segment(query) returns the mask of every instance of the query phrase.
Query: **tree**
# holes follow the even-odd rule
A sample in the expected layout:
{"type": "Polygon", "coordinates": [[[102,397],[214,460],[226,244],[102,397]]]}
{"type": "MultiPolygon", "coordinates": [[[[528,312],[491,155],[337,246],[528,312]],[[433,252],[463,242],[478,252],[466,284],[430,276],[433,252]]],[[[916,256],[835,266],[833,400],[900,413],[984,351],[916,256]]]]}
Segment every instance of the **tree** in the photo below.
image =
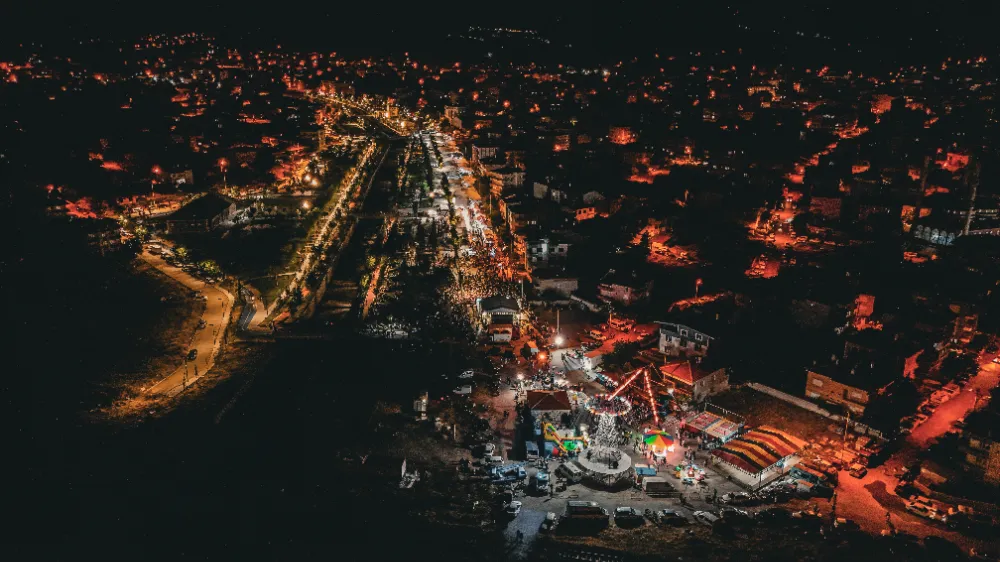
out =
{"type": "Polygon", "coordinates": [[[204,260],[198,263],[199,269],[205,274],[211,276],[221,275],[221,270],[217,263],[213,260],[204,260]]]}
{"type": "Polygon", "coordinates": [[[814,216],[811,212],[807,211],[795,215],[792,221],[792,228],[800,235],[808,232],[808,225],[814,223],[814,216]]]}
{"type": "Polygon", "coordinates": [[[178,259],[183,260],[187,260],[190,256],[189,250],[186,247],[180,246],[175,249],[175,254],[178,259]]]}
{"type": "Polygon", "coordinates": [[[140,225],[135,228],[133,232],[134,235],[139,241],[144,243],[150,239],[150,235],[149,230],[144,226],[140,225]]]}
{"type": "Polygon", "coordinates": [[[640,349],[640,342],[617,342],[614,346],[613,350],[603,356],[603,363],[609,366],[621,367],[629,362],[637,354],[640,349]]]}

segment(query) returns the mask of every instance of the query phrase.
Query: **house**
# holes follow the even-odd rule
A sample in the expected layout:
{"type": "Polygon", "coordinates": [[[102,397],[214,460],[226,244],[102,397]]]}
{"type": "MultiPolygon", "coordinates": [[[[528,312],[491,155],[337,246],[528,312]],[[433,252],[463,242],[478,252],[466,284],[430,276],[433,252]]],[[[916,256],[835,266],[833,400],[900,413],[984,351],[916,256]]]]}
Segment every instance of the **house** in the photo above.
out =
{"type": "Polygon", "coordinates": [[[528,256],[532,264],[547,265],[550,260],[563,259],[567,257],[570,244],[565,242],[553,241],[551,238],[545,237],[544,238],[534,239],[526,241],[528,256]]]}
{"type": "Polygon", "coordinates": [[[832,364],[813,366],[806,369],[805,397],[841,406],[858,416],[863,415],[867,404],[876,397],[890,392],[892,384],[901,377],[902,373],[899,362],[890,357],[885,357],[870,355],[861,355],[842,360],[837,360],[832,364]]]}
{"type": "Polygon", "coordinates": [[[660,326],[659,351],[665,355],[672,356],[704,356],[707,352],[710,343],[713,338],[704,333],[682,324],[663,322],[657,322],[660,326]]]}
{"type": "Polygon", "coordinates": [[[978,324],[978,315],[974,310],[972,306],[966,303],[953,303],[949,305],[949,310],[956,314],[951,340],[952,344],[968,345],[977,332],[978,324]]]}
{"type": "Polygon", "coordinates": [[[223,197],[210,193],[194,200],[172,214],[166,219],[167,233],[192,232],[206,232],[216,227],[222,222],[232,217],[236,210],[236,204],[223,197]]]}
{"type": "Polygon", "coordinates": [[[709,364],[696,359],[674,361],[658,367],[659,372],[662,382],[697,401],[702,401],[708,397],[729,390],[729,382],[727,370],[723,367],[708,366],[709,364]]]}
{"type": "Polygon", "coordinates": [[[599,299],[607,303],[614,302],[628,306],[648,300],[654,282],[641,280],[635,272],[629,275],[619,273],[612,269],[603,276],[598,285],[599,299]]]}
{"type": "Polygon", "coordinates": [[[565,414],[569,414],[572,410],[572,406],[567,392],[563,390],[557,391],[535,391],[529,390],[527,393],[526,402],[532,414],[536,419],[546,415],[552,418],[565,414]]]}
{"type": "Polygon", "coordinates": [[[534,288],[540,293],[550,291],[568,297],[573,293],[578,290],[579,285],[577,277],[567,276],[563,275],[557,272],[546,269],[533,271],[532,276],[534,288]]]}
{"type": "Polygon", "coordinates": [[[991,404],[987,408],[971,412],[966,421],[966,426],[962,434],[959,449],[964,455],[961,467],[967,472],[976,476],[978,480],[994,486],[1000,486],[1000,423],[1000,412],[995,405],[991,404]]]}
{"type": "Polygon", "coordinates": [[[504,324],[517,325],[520,311],[520,307],[516,300],[508,297],[495,296],[476,300],[477,311],[486,325],[495,324],[504,324]]]}
{"type": "Polygon", "coordinates": [[[594,219],[597,215],[597,206],[592,206],[584,205],[573,210],[574,218],[577,222],[581,222],[587,220],[594,219]]]}

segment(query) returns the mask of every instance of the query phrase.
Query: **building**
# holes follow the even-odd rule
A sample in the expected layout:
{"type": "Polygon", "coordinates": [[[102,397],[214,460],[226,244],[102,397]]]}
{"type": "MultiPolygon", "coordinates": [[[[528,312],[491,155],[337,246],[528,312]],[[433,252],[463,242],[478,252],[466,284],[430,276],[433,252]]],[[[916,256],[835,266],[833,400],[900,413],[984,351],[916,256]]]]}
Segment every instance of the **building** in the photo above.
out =
{"type": "Polygon", "coordinates": [[[565,277],[543,271],[534,271],[532,275],[534,288],[540,293],[550,291],[568,297],[579,289],[579,285],[577,277],[565,277]]]}
{"type": "Polygon", "coordinates": [[[465,114],[465,108],[458,106],[445,106],[444,111],[445,119],[454,127],[458,129],[463,129],[463,118],[465,114]]]}
{"type": "Polygon", "coordinates": [[[861,356],[851,363],[847,360],[839,360],[830,365],[814,366],[806,369],[806,380],[805,397],[841,406],[858,416],[862,416],[868,403],[876,397],[890,392],[890,386],[903,375],[898,363],[890,358],[875,358],[871,356],[861,356]]]}
{"type": "Polygon", "coordinates": [[[682,324],[663,322],[657,322],[660,326],[659,351],[665,355],[672,356],[705,356],[713,338],[704,333],[682,324]]]}
{"type": "Polygon", "coordinates": [[[961,466],[963,470],[974,475],[977,479],[994,486],[1000,486],[1000,440],[1000,414],[992,404],[990,407],[971,413],[966,421],[966,426],[961,435],[960,452],[964,454],[961,466]]]}
{"type": "Polygon", "coordinates": [[[933,216],[918,220],[911,230],[911,234],[916,238],[922,240],[938,245],[952,245],[955,239],[962,235],[963,220],[959,217],[933,217],[933,216]]]}
{"type": "Polygon", "coordinates": [[[597,206],[583,206],[577,208],[573,210],[575,221],[580,222],[595,218],[597,215],[597,206]]]}
{"type": "Polygon", "coordinates": [[[488,171],[487,174],[490,180],[490,187],[491,191],[495,197],[499,197],[504,193],[508,193],[516,190],[524,185],[525,171],[519,168],[510,166],[488,171]]]}
{"type": "Polygon", "coordinates": [[[663,383],[690,397],[695,401],[702,401],[711,396],[729,389],[728,373],[724,367],[711,367],[696,360],[682,360],[672,362],[659,366],[658,370],[663,383]]]}
{"type": "Polygon", "coordinates": [[[648,300],[652,289],[653,281],[642,281],[634,271],[631,275],[621,274],[612,269],[602,277],[598,285],[599,299],[607,303],[614,302],[628,306],[648,300]]]}
{"type": "Polygon", "coordinates": [[[529,259],[532,264],[547,265],[552,260],[560,260],[566,258],[568,254],[569,244],[564,242],[553,242],[549,237],[531,240],[527,240],[526,245],[529,259]]]}
{"type": "Polygon", "coordinates": [[[977,332],[979,317],[971,305],[964,303],[952,303],[948,308],[956,315],[951,339],[951,343],[964,346],[969,344],[977,332]]]}
{"type": "Polygon", "coordinates": [[[194,200],[172,214],[166,219],[167,233],[194,232],[206,232],[216,227],[223,221],[232,217],[236,209],[236,204],[216,194],[208,194],[194,200]]]}
{"type": "Polygon", "coordinates": [[[485,325],[496,324],[507,324],[514,325],[518,324],[518,319],[520,312],[520,307],[516,300],[508,297],[495,296],[477,300],[477,310],[480,314],[485,325]]]}
{"type": "Polygon", "coordinates": [[[563,414],[569,414],[572,410],[572,406],[567,392],[563,390],[557,391],[535,391],[527,390],[526,402],[533,416],[538,419],[545,415],[554,418],[563,414]]]}

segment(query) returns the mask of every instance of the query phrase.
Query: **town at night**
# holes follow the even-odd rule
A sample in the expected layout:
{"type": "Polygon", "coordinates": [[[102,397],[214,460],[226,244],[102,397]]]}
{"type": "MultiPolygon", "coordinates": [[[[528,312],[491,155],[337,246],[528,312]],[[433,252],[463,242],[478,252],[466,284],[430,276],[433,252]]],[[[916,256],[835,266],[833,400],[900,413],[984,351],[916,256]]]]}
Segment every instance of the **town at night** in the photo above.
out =
{"type": "Polygon", "coordinates": [[[695,5],[630,2],[592,6],[518,3],[390,5],[195,3],[19,6],[7,15],[0,49],[0,154],[7,233],[0,265],[7,332],[7,409],[13,422],[5,548],[10,560],[709,561],[1000,561],[1000,114],[1000,46],[990,5],[962,1],[892,6],[858,2],[787,7],[711,1],[695,5]]]}

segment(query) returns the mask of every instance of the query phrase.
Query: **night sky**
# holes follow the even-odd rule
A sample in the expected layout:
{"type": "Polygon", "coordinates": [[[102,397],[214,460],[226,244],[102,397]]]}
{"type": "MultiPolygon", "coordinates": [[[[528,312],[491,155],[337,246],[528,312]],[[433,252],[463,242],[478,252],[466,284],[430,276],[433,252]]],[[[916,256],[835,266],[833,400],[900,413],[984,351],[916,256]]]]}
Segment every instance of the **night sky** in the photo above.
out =
{"type": "Polygon", "coordinates": [[[168,3],[93,2],[54,7],[50,2],[20,3],[6,7],[16,24],[6,26],[3,42],[10,45],[18,41],[45,41],[51,44],[79,38],[129,38],[141,33],[202,31],[229,41],[265,46],[279,42],[291,48],[385,54],[404,49],[454,56],[455,41],[449,36],[470,26],[534,28],[546,35],[562,56],[611,58],[658,49],[707,49],[737,46],[767,52],[846,56],[867,60],[961,51],[992,54],[998,46],[987,3],[960,0],[944,3],[921,0],[887,5],[851,0],[843,2],[807,2],[792,8],[772,3],[753,6],[745,3],[716,1],[677,3],[609,2],[594,5],[561,3],[546,6],[518,0],[499,3],[463,4],[406,3],[399,6],[318,2],[275,3],[199,2],[180,0],[168,3]]]}

